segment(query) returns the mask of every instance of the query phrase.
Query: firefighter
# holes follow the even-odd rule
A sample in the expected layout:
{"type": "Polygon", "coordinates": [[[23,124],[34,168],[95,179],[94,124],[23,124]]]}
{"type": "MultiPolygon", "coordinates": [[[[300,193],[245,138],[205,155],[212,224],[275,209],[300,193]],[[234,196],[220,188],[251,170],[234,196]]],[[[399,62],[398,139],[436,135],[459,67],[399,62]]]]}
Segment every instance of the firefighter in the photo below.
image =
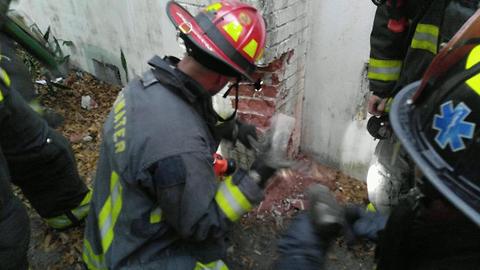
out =
{"type": "MultiPolygon", "coordinates": [[[[18,198],[12,192],[9,172],[7,162],[1,150],[0,145],[0,237],[0,253],[1,269],[10,270],[23,270],[28,268],[27,253],[30,236],[30,228],[28,216],[26,210],[18,198]]],[[[0,67],[0,124],[8,117],[6,102],[9,97],[9,86],[11,82],[7,73],[0,67]]]]}
{"type": "Polygon", "coordinates": [[[477,165],[480,159],[480,134],[478,130],[480,125],[480,34],[480,11],[477,12],[431,63],[422,80],[408,85],[395,96],[389,115],[393,130],[407,153],[415,164],[414,186],[400,203],[393,209],[388,218],[378,212],[367,212],[358,208],[343,208],[323,189],[315,188],[311,194],[312,207],[309,214],[298,218],[279,244],[281,258],[276,269],[321,269],[325,254],[334,234],[344,227],[358,237],[366,237],[377,241],[376,256],[377,269],[477,269],[480,264],[480,172],[477,165]]]}
{"type": "Polygon", "coordinates": [[[14,84],[15,89],[30,106],[37,113],[47,122],[50,127],[55,128],[59,127],[63,122],[63,117],[54,111],[41,105],[40,100],[36,92],[30,72],[27,67],[17,54],[17,46],[14,40],[7,35],[0,32],[0,46],[2,49],[2,57],[0,58],[0,62],[4,69],[10,76],[11,80],[14,84]]]}
{"type": "Polygon", "coordinates": [[[400,197],[406,194],[414,183],[404,181],[413,177],[413,163],[398,142],[396,136],[392,134],[387,114],[391,98],[401,89],[408,84],[420,79],[423,73],[444,43],[448,42],[465,21],[476,11],[479,0],[441,0],[437,1],[425,0],[416,1],[408,0],[389,0],[375,2],[381,2],[377,9],[370,41],[371,47],[368,76],[372,93],[368,103],[368,111],[374,115],[369,121],[368,130],[376,138],[381,139],[376,147],[375,154],[368,172],[367,179],[369,198],[377,210],[387,214],[392,206],[397,204],[400,197]]]}
{"type": "MultiPolygon", "coordinates": [[[[3,67],[2,72],[8,80],[8,95],[4,95],[3,104],[4,108],[0,125],[0,145],[8,166],[12,182],[19,187],[35,209],[51,228],[58,229],[64,229],[79,224],[87,216],[91,193],[83,182],[78,173],[73,152],[67,140],[58,132],[49,127],[45,121],[32,109],[15,88],[20,87],[33,87],[29,73],[16,57],[12,41],[2,40],[0,43],[9,45],[0,49],[1,63],[14,72],[19,70],[19,74],[10,75],[3,67]],[[3,50],[12,57],[7,57],[2,54],[3,50]]],[[[7,32],[9,25],[6,13],[10,1],[1,1],[0,30],[7,32]]],[[[2,33],[0,37],[6,37],[2,33]]]]}
{"type": "MultiPolygon", "coordinates": [[[[230,81],[252,80],[256,60],[260,57],[265,45],[266,32],[264,19],[254,7],[237,1],[216,2],[203,9],[194,17],[180,5],[172,1],[167,4],[167,13],[186,45],[187,53],[181,60],[171,57],[162,58],[155,56],[149,62],[152,68],[121,91],[105,124],[103,132],[104,137],[95,181],[91,207],[86,226],[83,259],[89,269],[228,269],[222,260],[226,254],[226,237],[229,227],[263,198],[263,188],[277,169],[267,162],[263,154],[259,154],[249,171],[238,169],[236,173],[220,183],[216,181],[213,169],[213,156],[219,143],[216,139],[216,125],[218,118],[212,107],[212,97],[230,81]]],[[[238,130],[238,134],[244,134],[248,132],[238,130]]]]}

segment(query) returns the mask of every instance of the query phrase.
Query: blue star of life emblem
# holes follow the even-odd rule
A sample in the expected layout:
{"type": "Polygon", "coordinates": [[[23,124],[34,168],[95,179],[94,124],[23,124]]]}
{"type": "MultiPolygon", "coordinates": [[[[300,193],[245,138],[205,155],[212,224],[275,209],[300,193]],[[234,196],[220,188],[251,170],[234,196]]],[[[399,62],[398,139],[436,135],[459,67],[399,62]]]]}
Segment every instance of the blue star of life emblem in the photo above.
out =
{"type": "Polygon", "coordinates": [[[442,114],[436,114],[433,123],[433,129],[437,130],[438,132],[435,138],[435,142],[444,150],[449,144],[451,151],[456,152],[465,149],[464,139],[472,139],[474,134],[475,127],[476,127],[475,123],[465,121],[465,118],[471,113],[471,109],[463,102],[460,103],[454,108],[452,100],[441,105],[440,109],[442,114]]]}

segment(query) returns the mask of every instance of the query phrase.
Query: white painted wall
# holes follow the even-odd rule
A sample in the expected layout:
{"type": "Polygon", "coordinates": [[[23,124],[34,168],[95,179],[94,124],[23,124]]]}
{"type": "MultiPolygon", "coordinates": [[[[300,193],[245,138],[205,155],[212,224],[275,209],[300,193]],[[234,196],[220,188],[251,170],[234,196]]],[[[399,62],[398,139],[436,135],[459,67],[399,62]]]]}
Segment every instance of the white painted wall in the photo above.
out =
{"type": "Polygon", "coordinates": [[[183,51],[175,40],[175,32],[165,12],[166,0],[117,1],[105,0],[80,1],[76,0],[50,0],[46,1],[32,0],[22,0],[10,7],[24,12],[44,31],[51,25],[52,32],[57,38],[73,41],[74,48],[64,47],[65,53],[71,55],[71,60],[74,65],[82,68],[91,73],[94,71],[92,58],[117,66],[125,83],[124,73],[121,65],[120,50],[124,50],[129,70],[129,78],[140,74],[147,69],[147,62],[154,54],[165,55],[181,55],[183,51]]]}
{"type": "Polygon", "coordinates": [[[369,53],[369,37],[374,16],[374,5],[367,1],[339,0],[335,1],[309,1],[310,42],[307,52],[306,79],[303,119],[302,140],[301,147],[304,152],[310,153],[322,162],[340,169],[360,179],[365,179],[368,167],[374,148],[375,143],[366,130],[366,95],[368,91],[367,87],[365,66],[368,61],[369,53]]]}

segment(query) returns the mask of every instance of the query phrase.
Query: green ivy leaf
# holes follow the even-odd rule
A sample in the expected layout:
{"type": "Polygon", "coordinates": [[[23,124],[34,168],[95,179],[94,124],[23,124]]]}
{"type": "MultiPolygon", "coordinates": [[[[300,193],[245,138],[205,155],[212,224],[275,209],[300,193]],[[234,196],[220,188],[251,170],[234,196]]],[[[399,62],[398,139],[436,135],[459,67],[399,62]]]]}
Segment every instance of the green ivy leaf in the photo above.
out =
{"type": "Polygon", "coordinates": [[[48,42],[51,30],[50,25],[47,29],[47,30],[43,37],[45,41],[46,41],[48,42]]]}

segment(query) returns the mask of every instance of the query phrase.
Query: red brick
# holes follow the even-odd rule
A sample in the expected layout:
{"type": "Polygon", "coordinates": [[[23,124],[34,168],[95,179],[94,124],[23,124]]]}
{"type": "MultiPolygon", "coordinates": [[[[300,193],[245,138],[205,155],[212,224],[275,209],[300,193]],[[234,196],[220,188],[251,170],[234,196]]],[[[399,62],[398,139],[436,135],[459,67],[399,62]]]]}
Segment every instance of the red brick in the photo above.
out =
{"type": "Polygon", "coordinates": [[[274,73],[272,73],[271,76],[271,81],[272,85],[277,85],[281,82],[280,81],[278,74],[274,73]]]}
{"type": "MultiPolygon", "coordinates": [[[[271,85],[263,85],[261,90],[256,96],[260,98],[263,97],[276,98],[277,96],[278,91],[277,90],[277,86],[271,85]]],[[[253,85],[240,85],[239,90],[239,96],[242,97],[253,97],[255,94],[255,90],[253,89],[253,85]]],[[[229,94],[229,96],[235,96],[235,92],[233,89],[229,94]]]]}
{"type": "Polygon", "coordinates": [[[257,70],[260,72],[265,72],[263,73],[270,72],[268,73],[275,72],[281,70],[284,66],[286,61],[290,60],[293,54],[293,50],[290,50],[290,51],[283,53],[280,57],[269,63],[266,67],[262,67],[257,70]]]}
{"type": "Polygon", "coordinates": [[[274,114],[275,110],[275,106],[273,102],[259,99],[240,99],[239,102],[238,106],[238,110],[242,112],[255,112],[262,115],[269,117],[270,117],[274,114]]]}
{"type": "Polygon", "coordinates": [[[258,128],[262,130],[266,129],[269,125],[269,117],[251,114],[239,112],[238,115],[239,119],[241,119],[241,120],[254,125],[258,127],[258,128]]]}
{"type": "MultiPolygon", "coordinates": [[[[253,85],[240,85],[239,90],[239,96],[242,97],[252,97],[254,93],[253,85]]],[[[235,96],[235,91],[232,90],[229,94],[229,96],[235,96]]]]}
{"type": "Polygon", "coordinates": [[[263,96],[267,97],[276,98],[278,93],[277,87],[272,85],[263,85],[262,88],[262,92],[263,96]]]}

